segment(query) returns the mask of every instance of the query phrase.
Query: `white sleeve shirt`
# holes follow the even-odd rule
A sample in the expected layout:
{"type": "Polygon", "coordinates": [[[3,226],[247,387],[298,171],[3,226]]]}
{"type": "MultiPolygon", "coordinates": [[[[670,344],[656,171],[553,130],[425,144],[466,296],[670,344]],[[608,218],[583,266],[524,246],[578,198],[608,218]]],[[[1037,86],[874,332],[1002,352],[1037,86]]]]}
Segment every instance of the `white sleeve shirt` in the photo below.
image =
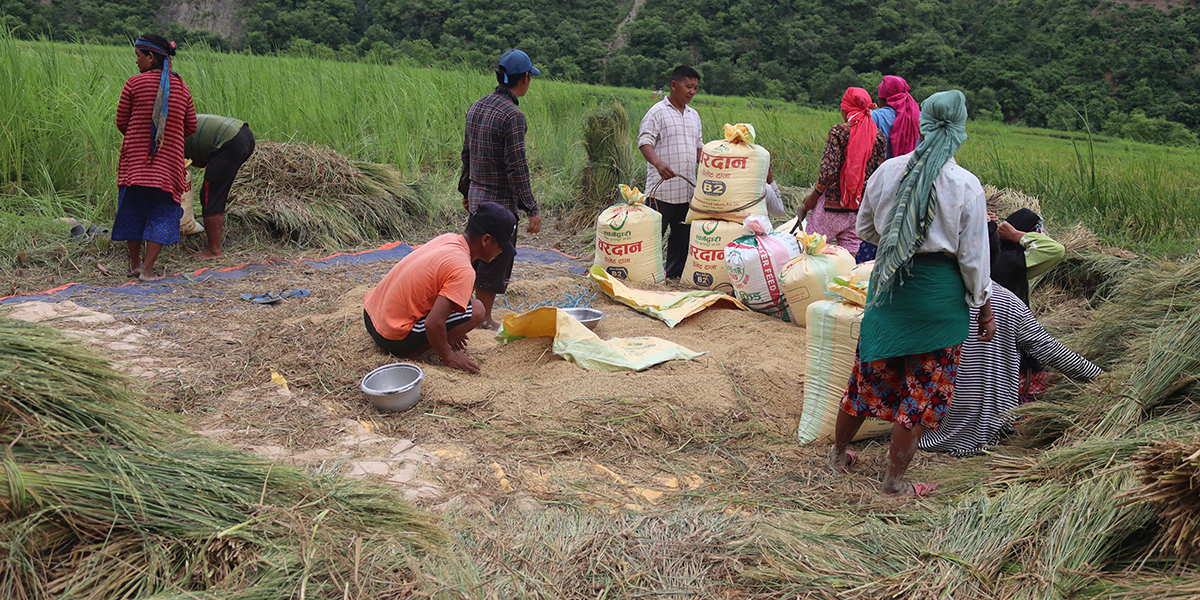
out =
{"type": "Polygon", "coordinates": [[[646,194],[660,201],[671,204],[690,203],[695,187],[682,178],[695,181],[697,174],[697,151],[704,147],[701,122],[698,112],[687,105],[682,113],[671,104],[668,98],[651,106],[640,123],[637,146],[651,145],[658,156],[678,174],[683,176],[666,181],[659,185],[661,179],[656,169],[647,162],[646,194]]]}
{"type": "MultiPolygon", "coordinates": [[[[934,183],[938,208],[925,240],[917,252],[944,252],[956,256],[967,292],[966,299],[970,307],[981,307],[991,294],[990,263],[990,249],[987,230],[986,195],[977,177],[959,165],[952,157],[943,167],[934,183]]],[[[857,232],[862,240],[877,244],[890,225],[887,220],[911,153],[886,160],[867,181],[856,224],[857,232]]]]}

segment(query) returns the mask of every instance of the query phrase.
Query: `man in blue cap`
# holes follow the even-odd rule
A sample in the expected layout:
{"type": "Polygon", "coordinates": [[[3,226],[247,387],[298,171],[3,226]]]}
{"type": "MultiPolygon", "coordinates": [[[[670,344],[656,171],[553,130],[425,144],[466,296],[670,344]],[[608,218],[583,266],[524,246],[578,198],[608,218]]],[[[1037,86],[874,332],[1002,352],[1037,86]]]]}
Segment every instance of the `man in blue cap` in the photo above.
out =
{"type": "MultiPolygon", "coordinates": [[[[533,235],[541,229],[542,219],[530,185],[530,177],[525,151],[526,120],[518,106],[520,97],[527,93],[533,76],[541,74],[524,51],[514,49],[505,52],[501,57],[496,72],[498,84],[494,91],[473,104],[467,112],[459,190],[463,196],[463,204],[470,214],[475,214],[482,202],[494,202],[504,206],[519,218],[519,210],[524,210],[529,217],[528,232],[533,235]]],[[[506,254],[490,262],[475,262],[475,294],[484,308],[484,319],[480,327],[497,330],[498,324],[491,316],[496,294],[505,294],[513,265],[513,255],[506,254]]],[[[514,228],[510,243],[516,244],[516,232],[514,228]]]]}

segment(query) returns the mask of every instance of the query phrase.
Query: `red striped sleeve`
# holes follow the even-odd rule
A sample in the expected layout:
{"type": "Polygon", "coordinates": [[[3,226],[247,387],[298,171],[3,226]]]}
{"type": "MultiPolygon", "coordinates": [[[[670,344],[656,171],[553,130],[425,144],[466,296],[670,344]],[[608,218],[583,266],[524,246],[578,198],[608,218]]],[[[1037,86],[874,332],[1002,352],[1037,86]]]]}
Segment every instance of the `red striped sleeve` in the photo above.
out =
{"type": "Polygon", "coordinates": [[[149,154],[151,122],[161,71],[153,70],[132,77],[126,82],[118,103],[116,125],[124,134],[118,168],[118,186],[136,185],[156,188],[169,192],[178,203],[183,192],[185,175],[183,149],[184,138],[196,129],[196,116],[190,92],[179,76],[172,75],[167,125],[162,144],[152,159],[149,154]]]}

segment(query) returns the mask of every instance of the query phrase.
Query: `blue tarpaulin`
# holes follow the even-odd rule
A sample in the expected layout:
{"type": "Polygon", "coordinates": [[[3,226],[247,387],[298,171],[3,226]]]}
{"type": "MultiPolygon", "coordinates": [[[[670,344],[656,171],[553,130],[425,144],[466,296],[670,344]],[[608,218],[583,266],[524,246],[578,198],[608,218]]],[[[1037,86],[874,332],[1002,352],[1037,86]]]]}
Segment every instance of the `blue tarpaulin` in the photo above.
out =
{"type": "MultiPolygon", "coordinates": [[[[151,283],[130,282],[113,288],[74,283],[43,292],[0,298],[0,305],[32,301],[55,302],[71,300],[88,307],[123,305],[129,302],[162,300],[169,295],[172,302],[213,302],[219,299],[211,297],[203,298],[188,297],[183,289],[193,283],[240,279],[254,273],[272,269],[274,265],[254,263],[220,270],[205,268],[189,274],[176,274],[151,283]]],[[[384,261],[396,262],[413,251],[414,247],[398,242],[393,242],[372,250],[351,254],[336,254],[317,260],[286,261],[291,264],[304,263],[320,269],[367,264],[384,261]]],[[[557,252],[518,247],[515,261],[565,265],[573,272],[584,273],[587,267],[582,260],[557,252]]]]}

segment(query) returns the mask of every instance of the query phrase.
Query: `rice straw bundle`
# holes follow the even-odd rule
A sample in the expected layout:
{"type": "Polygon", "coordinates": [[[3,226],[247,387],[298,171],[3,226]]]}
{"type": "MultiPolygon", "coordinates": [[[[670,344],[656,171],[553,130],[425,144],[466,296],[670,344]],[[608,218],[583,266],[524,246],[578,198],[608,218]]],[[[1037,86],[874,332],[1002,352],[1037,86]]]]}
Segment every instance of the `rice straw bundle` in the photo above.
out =
{"type": "Polygon", "coordinates": [[[431,197],[416,184],[404,182],[393,166],[352,161],[326,147],[302,144],[265,142],[258,143],[255,152],[240,171],[230,197],[229,214],[276,237],[307,245],[315,244],[330,248],[342,248],[381,238],[401,239],[406,222],[426,221],[439,214],[431,197]]]}
{"type": "Polygon", "coordinates": [[[294,598],[342,598],[347,588],[337,578],[357,569],[356,592],[369,598],[414,583],[414,574],[398,566],[443,538],[428,518],[396,497],[394,491],[343,480],[317,480],[234,449],[220,447],[134,401],[123,379],[108,369],[104,360],[54,330],[0,318],[0,368],[7,380],[0,388],[0,441],[6,448],[0,463],[0,598],[24,599],[55,597],[93,599],[146,597],[165,592],[186,596],[203,591],[211,598],[294,598]],[[345,551],[357,543],[363,550],[355,555],[345,551]]]}
{"type": "Polygon", "coordinates": [[[1132,460],[1137,466],[1139,484],[1120,495],[1129,499],[1126,504],[1147,503],[1156,505],[1162,530],[1154,548],[1159,551],[1173,551],[1177,556],[1189,560],[1200,558],[1200,437],[1188,443],[1172,440],[1163,441],[1141,449],[1132,460]]]}
{"type": "Polygon", "coordinates": [[[581,198],[570,215],[570,222],[573,227],[584,227],[591,226],[600,212],[618,201],[618,184],[634,185],[633,177],[636,170],[636,164],[630,132],[628,112],[621,103],[614,101],[600,105],[585,116],[584,145],[588,158],[580,178],[580,190],[581,198]]]}
{"type": "Polygon", "coordinates": [[[1040,215],[1045,216],[1038,198],[1010,188],[998,189],[990,185],[985,185],[984,190],[986,195],[988,211],[995,213],[1002,220],[1019,209],[1026,208],[1040,215]]]}

